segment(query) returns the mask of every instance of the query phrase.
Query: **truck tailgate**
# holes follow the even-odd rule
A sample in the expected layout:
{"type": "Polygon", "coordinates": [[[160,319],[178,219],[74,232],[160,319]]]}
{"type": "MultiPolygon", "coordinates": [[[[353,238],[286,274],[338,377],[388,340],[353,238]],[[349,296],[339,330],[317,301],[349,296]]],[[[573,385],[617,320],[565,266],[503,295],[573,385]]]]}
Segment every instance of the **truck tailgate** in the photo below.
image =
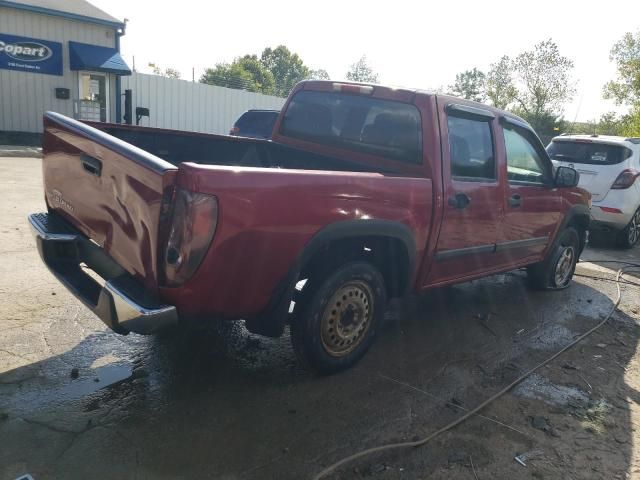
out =
{"type": "Polygon", "coordinates": [[[85,124],[56,113],[47,112],[44,119],[43,158],[43,177],[46,201],[49,208],[62,216],[98,245],[125,270],[142,281],[147,288],[153,291],[157,288],[160,223],[163,195],[170,195],[177,171],[175,166],[147,152],[85,124]]]}

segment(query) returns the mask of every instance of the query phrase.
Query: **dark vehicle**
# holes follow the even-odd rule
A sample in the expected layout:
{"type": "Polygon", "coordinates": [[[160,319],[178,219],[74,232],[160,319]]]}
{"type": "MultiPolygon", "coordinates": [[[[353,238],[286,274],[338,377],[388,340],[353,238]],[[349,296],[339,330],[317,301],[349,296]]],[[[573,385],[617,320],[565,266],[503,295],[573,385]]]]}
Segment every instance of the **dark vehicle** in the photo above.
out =
{"type": "Polygon", "coordinates": [[[558,290],[570,284],[589,226],[589,193],[576,187],[580,175],[572,168],[558,167],[554,173],[551,160],[531,127],[519,117],[479,103],[425,92],[359,84],[309,81],[296,85],[276,122],[272,141],[107,124],[87,125],[53,112],[45,115],[43,175],[47,212],[30,216],[42,260],[61,281],[114,331],[148,333],[188,320],[245,319],[249,331],[278,337],[289,324],[295,351],[305,363],[322,372],[334,372],[354,364],[370,347],[380,326],[388,298],[526,267],[533,287],[558,290]]]}
{"type": "Polygon", "coordinates": [[[231,129],[229,134],[233,136],[240,136],[252,138],[258,138],[267,139],[271,138],[272,131],[279,114],[279,110],[256,110],[248,110],[240,116],[231,129]]]}

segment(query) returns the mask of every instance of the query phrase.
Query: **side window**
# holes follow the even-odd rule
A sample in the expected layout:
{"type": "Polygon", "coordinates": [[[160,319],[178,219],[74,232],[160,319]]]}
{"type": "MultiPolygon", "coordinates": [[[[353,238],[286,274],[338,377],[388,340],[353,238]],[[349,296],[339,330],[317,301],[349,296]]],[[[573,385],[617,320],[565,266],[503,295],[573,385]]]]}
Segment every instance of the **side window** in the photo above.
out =
{"type": "Polygon", "coordinates": [[[508,180],[516,182],[518,181],[539,184],[545,184],[545,163],[540,154],[528,138],[517,130],[505,127],[504,132],[507,161],[508,180]]]}
{"type": "Polygon", "coordinates": [[[488,120],[453,116],[449,114],[448,119],[449,142],[451,162],[451,176],[463,180],[492,180],[496,179],[495,159],[491,128],[488,120]]]}

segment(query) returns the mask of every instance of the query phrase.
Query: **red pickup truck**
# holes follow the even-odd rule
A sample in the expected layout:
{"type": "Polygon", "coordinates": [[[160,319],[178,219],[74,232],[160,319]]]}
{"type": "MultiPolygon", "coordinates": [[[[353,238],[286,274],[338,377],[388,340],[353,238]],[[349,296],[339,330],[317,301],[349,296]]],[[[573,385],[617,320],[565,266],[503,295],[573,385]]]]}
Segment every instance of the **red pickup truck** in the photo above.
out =
{"type": "Polygon", "coordinates": [[[43,172],[47,212],[30,215],[40,255],[49,268],[79,299],[117,333],[149,333],[185,320],[244,319],[250,332],[279,337],[289,324],[295,352],[311,367],[322,372],[338,371],[355,363],[369,348],[381,323],[388,298],[527,266],[532,285],[548,290],[567,287],[584,244],[589,221],[590,194],[576,187],[579,173],[565,166],[555,169],[532,128],[519,117],[481,104],[421,91],[348,83],[309,81],[296,85],[276,122],[271,141],[109,124],[85,124],[52,112],[44,117],[43,172]]]}

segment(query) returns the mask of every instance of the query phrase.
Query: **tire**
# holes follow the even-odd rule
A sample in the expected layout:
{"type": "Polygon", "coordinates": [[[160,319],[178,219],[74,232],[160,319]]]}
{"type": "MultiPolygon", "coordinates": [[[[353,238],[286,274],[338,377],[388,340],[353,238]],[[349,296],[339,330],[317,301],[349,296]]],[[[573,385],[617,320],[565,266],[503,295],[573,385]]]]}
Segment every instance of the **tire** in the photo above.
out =
{"type": "Polygon", "coordinates": [[[542,262],[528,267],[527,272],[530,283],[533,288],[541,290],[560,290],[566,288],[570,285],[577,263],[580,252],[580,233],[573,227],[568,227],[559,234],[547,256],[542,262]]]}
{"type": "Polygon", "coordinates": [[[619,232],[616,238],[616,242],[618,246],[627,249],[633,248],[638,242],[640,238],[640,207],[634,214],[630,222],[623,230],[619,232]]]}
{"type": "Polygon", "coordinates": [[[349,368],[361,359],[373,343],[378,329],[382,322],[386,305],[386,292],[384,280],[380,272],[372,265],[366,262],[350,262],[309,286],[313,288],[302,297],[299,314],[295,315],[291,324],[291,339],[295,353],[305,366],[321,374],[330,374],[349,368]]]}

